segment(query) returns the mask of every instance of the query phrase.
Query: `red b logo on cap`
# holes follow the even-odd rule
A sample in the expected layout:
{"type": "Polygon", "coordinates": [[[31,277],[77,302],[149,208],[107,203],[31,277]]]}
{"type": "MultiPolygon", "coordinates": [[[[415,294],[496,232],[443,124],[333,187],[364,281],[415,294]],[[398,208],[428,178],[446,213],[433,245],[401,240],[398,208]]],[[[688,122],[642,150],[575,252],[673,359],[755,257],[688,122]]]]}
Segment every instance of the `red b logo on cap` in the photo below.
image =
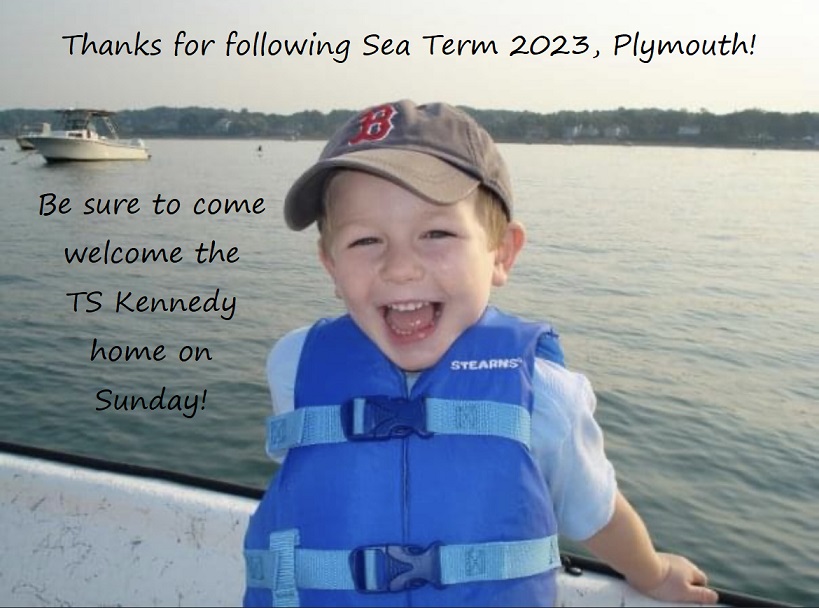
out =
{"type": "Polygon", "coordinates": [[[391,105],[383,105],[371,109],[362,115],[359,121],[359,130],[354,137],[351,138],[348,143],[354,145],[366,141],[373,142],[383,140],[390,132],[394,126],[391,119],[396,112],[395,108],[391,105]]]}

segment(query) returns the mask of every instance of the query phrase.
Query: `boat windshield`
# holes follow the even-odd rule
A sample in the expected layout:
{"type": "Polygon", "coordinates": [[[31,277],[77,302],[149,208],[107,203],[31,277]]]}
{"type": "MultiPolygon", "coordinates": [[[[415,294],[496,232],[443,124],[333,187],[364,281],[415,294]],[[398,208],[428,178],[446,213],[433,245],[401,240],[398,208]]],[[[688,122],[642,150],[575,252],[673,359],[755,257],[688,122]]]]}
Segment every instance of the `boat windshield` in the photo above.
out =
{"type": "Polygon", "coordinates": [[[90,115],[84,114],[66,114],[64,121],[64,130],[80,130],[84,129],[88,126],[90,115]]]}

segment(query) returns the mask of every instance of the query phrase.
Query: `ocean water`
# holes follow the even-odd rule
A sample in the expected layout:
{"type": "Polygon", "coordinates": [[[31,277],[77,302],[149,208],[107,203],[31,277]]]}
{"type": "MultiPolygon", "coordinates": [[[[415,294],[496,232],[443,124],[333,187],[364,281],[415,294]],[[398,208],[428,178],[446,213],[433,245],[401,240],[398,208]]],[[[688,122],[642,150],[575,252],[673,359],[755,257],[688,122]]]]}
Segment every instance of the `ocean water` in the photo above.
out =
{"type": "MultiPolygon", "coordinates": [[[[561,335],[569,366],[588,375],[598,395],[598,414],[621,487],[645,519],[659,548],[687,555],[707,570],[716,586],[796,603],[813,604],[819,597],[819,349],[819,153],[809,152],[630,147],[503,145],[515,184],[517,217],[526,224],[528,240],[508,285],[494,293],[494,303],[511,312],[551,322],[561,335]]],[[[47,166],[40,157],[17,152],[13,141],[0,142],[0,345],[0,439],[264,487],[274,469],[264,455],[264,419],[270,410],[264,370],[268,348],[285,332],[342,310],[316,259],[316,232],[290,233],[281,220],[282,199],[290,182],[319,154],[321,142],[152,140],[150,162],[47,166]],[[181,248],[179,263],[123,264],[67,263],[65,249],[105,246],[181,248]],[[216,212],[215,199],[246,199],[263,213],[193,213],[199,197],[216,212]],[[138,298],[181,298],[198,311],[139,312],[138,298]],[[137,200],[138,213],[83,213],[90,198],[92,210],[116,199],[137,200]],[[116,402],[162,395],[163,410],[115,409],[116,402]],[[50,201],[69,199],[70,212],[40,215],[41,200],[50,201]],[[124,347],[144,346],[160,360],[124,360],[124,347]],[[176,214],[154,213],[156,197],[180,202],[176,214]]]]}

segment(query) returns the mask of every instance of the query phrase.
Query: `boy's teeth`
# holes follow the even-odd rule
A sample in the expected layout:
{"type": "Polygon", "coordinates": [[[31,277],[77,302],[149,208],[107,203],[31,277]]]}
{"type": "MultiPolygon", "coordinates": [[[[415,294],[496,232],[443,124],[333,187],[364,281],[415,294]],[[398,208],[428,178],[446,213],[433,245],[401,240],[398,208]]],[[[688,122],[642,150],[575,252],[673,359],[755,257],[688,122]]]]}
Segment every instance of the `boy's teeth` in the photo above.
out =
{"type": "Polygon", "coordinates": [[[418,301],[414,302],[404,302],[386,305],[385,319],[392,331],[401,336],[409,336],[420,331],[427,331],[435,324],[435,320],[440,315],[439,306],[427,301],[418,301]]]}
{"type": "Polygon", "coordinates": [[[423,307],[427,303],[419,302],[413,302],[411,303],[400,303],[392,304],[388,306],[390,309],[395,310],[401,312],[408,312],[412,311],[417,310],[423,307]]]}

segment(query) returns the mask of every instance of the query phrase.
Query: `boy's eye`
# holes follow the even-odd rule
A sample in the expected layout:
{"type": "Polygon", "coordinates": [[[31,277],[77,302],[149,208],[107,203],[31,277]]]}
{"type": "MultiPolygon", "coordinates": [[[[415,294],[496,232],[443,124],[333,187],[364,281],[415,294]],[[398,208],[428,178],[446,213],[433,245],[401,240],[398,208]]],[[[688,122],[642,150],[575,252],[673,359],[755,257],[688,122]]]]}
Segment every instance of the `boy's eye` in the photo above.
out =
{"type": "Polygon", "coordinates": [[[349,243],[348,248],[370,245],[375,244],[379,241],[376,237],[364,237],[355,240],[349,243]]]}
{"type": "Polygon", "coordinates": [[[450,237],[455,237],[454,233],[446,230],[431,230],[423,234],[423,238],[434,239],[438,239],[450,237]]]}

